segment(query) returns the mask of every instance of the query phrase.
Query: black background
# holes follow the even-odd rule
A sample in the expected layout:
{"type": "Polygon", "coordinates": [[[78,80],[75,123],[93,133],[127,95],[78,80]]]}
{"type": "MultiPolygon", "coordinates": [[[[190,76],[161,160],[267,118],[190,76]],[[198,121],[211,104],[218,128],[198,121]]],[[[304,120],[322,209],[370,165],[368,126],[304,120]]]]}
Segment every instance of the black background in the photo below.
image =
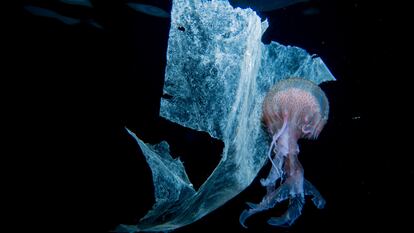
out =
{"type": "MultiPolygon", "coordinates": [[[[55,20],[31,15],[19,5],[13,22],[11,43],[6,45],[12,52],[8,57],[12,92],[6,96],[8,119],[5,123],[11,129],[8,138],[13,140],[12,149],[6,156],[14,160],[19,168],[8,174],[16,180],[10,182],[17,193],[18,215],[16,228],[26,224],[34,231],[42,230],[81,232],[108,232],[119,224],[134,224],[150,209],[154,201],[151,173],[140,150],[124,128],[128,127],[146,142],[155,143],[165,140],[171,145],[172,155],[182,158],[193,184],[198,187],[207,178],[219,161],[223,144],[203,133],[184,128],[159,117],[159,104],[162,93],[169,25],[169,19],[158,18],[133,11],[121,1],[92,1],[94,9],[64,6],[53,1],[27,1],[23,4],[35,4],[59,11],[63,14],[84,19],[80,25],[70,26],[55,20]],[[95,28],[86,23],[89,18],[95,19],[104,29],[95,28]]],[[[391,3],[317,0],[260,15],[269,19],[270,27],[263,37],[265,44],[272,40],[305,48],[309,53],[320,55],[338,81],[321,84],[330,101],[331,112],[329,121],[317,141],[300,140],[301,153],[300,158],[307,178],[316,186],[327,201],[325,209],[318,210],[308,201],[301,216],[291,228],[274,228],[266,224],[267,218],[280,214],[283,208],[278,208],[247,220],[248,230],[239,225],[238,218],[247,201],[258,202],[265,193],[257,180],[267,174],[270,165],[265,166],[251,186],[220,208],[193,224],[180,228],[175,232],[209,232],[223,230],[234,232],[340,232],[344,231],[391,232],[386,227],[400,228],[408,226],[413,216],[403,211],[412,208],[414,170],[408,160],[409,153],[399,151],[410,144],[389,145],[403,135],[390,132],[394,128],[404,128],[407,123],[397,117],[398,105],[390,98],[394,93],[393,82],[405,85],[404,77],[399,74],[401,57],[396,54],[404,49],[404,43],[396,25],[400,23],[391,3]],[[302,12],[312,6],[320,11],[314,15],[307,15],[302,12]]],[[[171,7],[165,1],[153,1],[167,10],[171,7]]]]}

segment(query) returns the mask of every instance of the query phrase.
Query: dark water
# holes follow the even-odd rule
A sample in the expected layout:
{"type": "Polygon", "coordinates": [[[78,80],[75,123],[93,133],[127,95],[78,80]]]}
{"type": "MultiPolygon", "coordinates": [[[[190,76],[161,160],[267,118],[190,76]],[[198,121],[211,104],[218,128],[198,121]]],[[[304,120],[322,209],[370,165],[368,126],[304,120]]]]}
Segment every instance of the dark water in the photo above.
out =
{"type": "MultiPolygon", "coordinates": [[[[23,226],[31,219],[29,226],[33,229],[78,232],[108,232],[120,223],[133,224],[151,208],[153,201],[151,173],[138,147],[124,129],[125,125],[147,142],[155,143],[165,140],[171,145],[172,153],[181,157],[195,186],[201,185],[218,163],[223,145],[205,133],[196,132],[171,123],[158,116],[163,84],[169,24],[169,19],[158,18],[134,12],[120,1],[93,1],[94,9],[65,7],[49,0],[42,5],[85,20],[80,25],[70,26],[51,19],[32,16],[19,5],[13,32],[15,36],[11,61],[13,92],[9,97],[12,116],[6,123],[13,127],[9,137],[16,142],[10,157],[17,158],[19,181],[14,184],[18,187],[23,216],[17,222],[23,226]],[[92,17],[105,29],[93,28],[87,22],[92,17]]],[[[308,199],[301,217],[291,228],[272,228],[265,223],[269,217],[279,214],[282,209],[277,209],[249,219],[247,231],[239,225],[238,218],[247,201],[259,201],[264,193],[257,178],[249,188],[220,208],[197,222],[175,232],[211,232],[223,229],[230,232],[336,232],[341,231],[388,232],[384,226],[406,227],[413,215],[400,212],[412,208],[414,169],[407,159],[409,153],[403,154],[399,149],[410,145],[388,146],[401,135],[385,133],[391,128],[404,123],[393,120],[398,107],[390,103],[389,95],[393,88],[385,80],[399,77],[394,66],[399,58],[395,53],[401,49],[400,35],[395,27],[396,21],[390,5],[360,1],[338,1],[320,0],[301,4],[277,11],[261,14],[269,19],[270,27],[263,37],[265,44],[274,39],[283,44],[296,45],[320,56],[338,80],[320,85],[329,98],[331,110],[329,121],[317,141],[300,141],[301,153],[300,158],[305,170],[305,176],[316,186],[327,201],[325,209],[317,210],[308,199]]],[[[267,174],[269,165],[258,176],[267,174]]],[[[169,5],[160,3],[167,10],[169,5]]],[[[31,4],[37,1],[25,1],[31,4]]]]}

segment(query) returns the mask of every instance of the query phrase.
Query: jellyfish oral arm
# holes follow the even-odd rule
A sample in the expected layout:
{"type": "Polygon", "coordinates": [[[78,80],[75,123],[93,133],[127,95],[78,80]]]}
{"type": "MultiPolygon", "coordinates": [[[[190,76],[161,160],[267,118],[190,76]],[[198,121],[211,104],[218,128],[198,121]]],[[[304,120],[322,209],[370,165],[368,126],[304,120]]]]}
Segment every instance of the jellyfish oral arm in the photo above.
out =
{"type": "MultiPolygon", "coordinates": [[[[290,150],[294,152],[284,154],[277,151],[272,160],[272,167],[267,178],[261,180],[261,184],[266,187],[267,193],[259,204],[248,203],[250,209],[243,211],[239,218],[241,225],[247,228],[244,223],[248,217],[259,212],[272,208],[277,204],[285,200],[289,200],[289,205],[287,210],[281,217],[273,217],[267,221],[270,225],[281,226],[289,226],[300,216],[305,200],[305,195],[313,195],[313,201],[317,208],[323,208],[325,203],[324,199],[312,184],[308,181],[304,179],[304,170],[298,158],[298,150],[290,150]],[[281,185],[275,190],[275,183],[281,178],[281,185]]],[[[292,144],[292,140],[289,140],[289,143],[281,146],[285,148],[292,144]]],[[[285,134],[280,137],[283,138],[285,134]]]]}
{"type": "Polygon", "coordinates": [[[261,180],[261,184],[267,188],[267,193],[266,195],[259,204],[248,204],[252,208],[244,211],[241,215],[239,220],[242,226],[246,227],[244,223],[247,218],[254,214],[274,207],[278,203],[283,201],[289,199],[289,207],[285,214],[277,218],[272,218],[267,222],[272,225],[285,226],[291,225],[300,215],[304,202],[304,197],[305,193],[304,188],[304,170],[298,159],[298,154],[299,150],[294,137],[289,136],[289,132],[288,128],[285,124],[282,128],[273,138],[273,140],[269,150],[269,158],[273,152],[275,156],[271,159],[272,167],[267,178],[261,180]],[[275,190],[275,183],[281,178],[281,185],[275,190]],[[273,144],[277,144],[276,148],[272,150],[273,144]]]}

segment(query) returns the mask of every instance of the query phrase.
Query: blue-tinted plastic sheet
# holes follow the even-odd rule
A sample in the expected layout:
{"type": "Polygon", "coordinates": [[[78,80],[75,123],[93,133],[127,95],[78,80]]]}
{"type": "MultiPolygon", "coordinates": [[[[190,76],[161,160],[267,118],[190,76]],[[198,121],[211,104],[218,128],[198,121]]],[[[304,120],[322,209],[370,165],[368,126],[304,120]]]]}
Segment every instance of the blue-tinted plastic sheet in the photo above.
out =
{"type": "Polygon", "coordinates": [[[137,226],[119,226],[118,231],[163,231],[172,230],[194,222],[222,205],[245,189],[251,183],[265,163],[270,138],[261,124],[262,101],[269,88],[282,79],[293,77],[301,77],[312,81],[317,84],[335,79],[320,58],[309,54],[301,48],[282,45],[276,42],[266,45],[261,42],[261,37],[268,26],[267,20],[262,22],[253,10],[234,8],[226,1],[215,0],[211,1],[201,0],[174,0],[171,15],[172,17],[168,45],[164,93],[172,97],[161,100],[160,115],[171,121],[195,130],[208,132],[212,137],[222,140],[224,144],[221,161],[210,176],[198,190],[194,190],[192,185],[185,172],[184,166],[177,160],[171,158],[166,141],[156,148],[136,138],[145,156],[153,174],[156,202],[151,211],[141,219],[137,226]]]}

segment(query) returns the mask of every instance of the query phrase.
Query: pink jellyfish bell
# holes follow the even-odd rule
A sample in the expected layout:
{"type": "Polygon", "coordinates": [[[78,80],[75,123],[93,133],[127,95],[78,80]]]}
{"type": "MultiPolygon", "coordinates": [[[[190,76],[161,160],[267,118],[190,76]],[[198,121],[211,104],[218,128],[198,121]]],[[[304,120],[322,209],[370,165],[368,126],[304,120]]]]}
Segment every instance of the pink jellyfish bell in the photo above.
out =
{"type": "Polygon", "coordinates": [[[261,179],[261,184],[267,188],[267,194],[259,204],[248,203],[250,209],[243,211],[240,217],[240,223],[245,227],[244,222],[250,216],[258,212],[272,208],[278,203],[283,201],[289,199],[289,204],[288,209],[282,216],[271,218],[267,223],[277,226],[289,226],[300,216],[305,200],[304,195],[312,195],[314,204],[319,208],[323,208],[325,201],[316,189],[311,183],[304,179],[304,170],[298,159],[299,148],[297,141],[301,138],[316,139],[326,123],[328,118],[329,110],[329,106],[327,98],[322,90],[315,84],[310,81],[299,78],[290,78],[279,82],[274,86],[270,90],[265,97],[263,107],[263,119],[268,130],[272,138],[268,152],[268,156],[272,164],[270,172],[266,179],[261,179]],[[280,184],[275,183],[280,179],[280,184]]]}

